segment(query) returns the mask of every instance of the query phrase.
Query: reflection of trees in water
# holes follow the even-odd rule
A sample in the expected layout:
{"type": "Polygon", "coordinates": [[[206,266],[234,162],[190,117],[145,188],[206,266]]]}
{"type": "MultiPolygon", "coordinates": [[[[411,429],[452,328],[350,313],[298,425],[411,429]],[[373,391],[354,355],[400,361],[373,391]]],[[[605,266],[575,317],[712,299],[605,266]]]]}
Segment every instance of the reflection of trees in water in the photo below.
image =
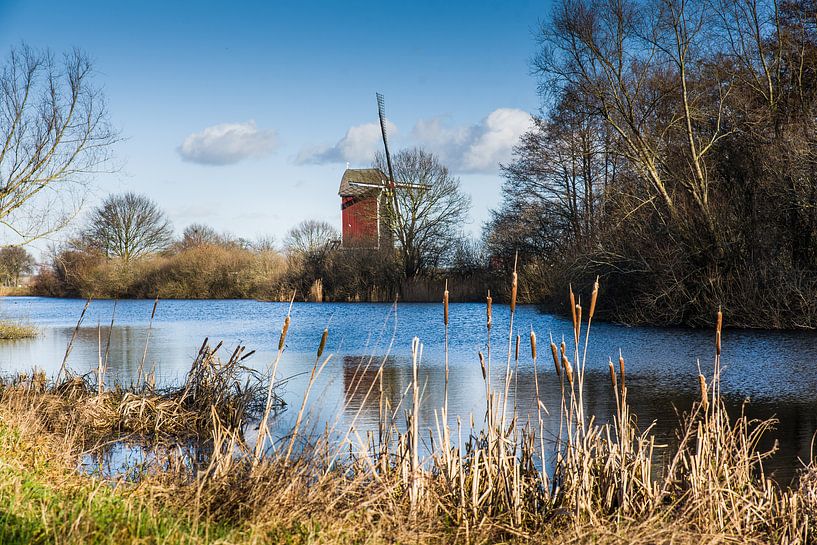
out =
{"type": "Polygon", "coordinates": [[[384,398],[394,407],[411,381],[411,371],[410,364],[401,366],[395,356],[375,357],[345,355],[343,359],[343,377],[344,397],[346,408],[356,411],[362,407],[362,412],[377,417],[379,410],[379,401],[381,386],[384,398]],[[379,378],[379,370],[382,365],[382,379],[379,378]]]}

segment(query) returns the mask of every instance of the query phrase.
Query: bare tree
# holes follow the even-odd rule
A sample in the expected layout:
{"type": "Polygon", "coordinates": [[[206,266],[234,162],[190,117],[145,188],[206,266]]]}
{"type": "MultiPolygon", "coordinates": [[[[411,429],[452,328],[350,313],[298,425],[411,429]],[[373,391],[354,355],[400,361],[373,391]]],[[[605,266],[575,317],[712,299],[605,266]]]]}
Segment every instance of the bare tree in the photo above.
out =
{"type": "Polygon", "coordinates": [[[711,201],[712,155],[719,141],[731,132],[724,119],[733,80],[703,60],[711,45],[705,23],[715,17],[710,3],[679,0],[564,0],[558,4],[552,21],[544,26],[541,40],[543,49],[533,63],[545,86],[560,92],[567,88],[580,93],[588,108],[597,113],[615,135],[619,150],[652,193],[644,203],[655,202],[676,224],[702,225],[707,237],[718,247],[719,233],[711,201]]]}
{"type": "Polygon", "coordinates": [[[110,158],[110,148],[118,137],[110,125],[104,97],[92,81],[93,71],[91,62],[85,54],[77,50],[68,53],[58,62],[50,51],[37,51],[25,45],[11,50],[0,70],[0,223],[25,241],[40,237],[61,227],[77,213],[84,197],[89,176],[102,170],[110,158]]]}
{"type": "Polygon", "coordinates": [[[314,220],[304,220],[288,232],[284,241],[284,246],[290,254],[298,256],[313,256],[317,254],[322,254],[329,249],[331,242],[340,238],[337,230],[328,223],[324,221],[314,220]]]}
{"type": "Polygon", "coordinates": [[[276,252],[276,241],[274,236],[269,234],[257,236],[255,240],[252,243],[252,249],[256,252],[262,253],[265,252],[276,252]]]}
{"type": "Polygon", "coordinates": [[[213,227],[200,223],[194,223],[187,226],[184,230],[179,244],[182,249],[187,249],[199,246],[208,245],[216,245],[225,243],[225,237],[218,233],[213,227]]]}
{"type": "Polygon", "coordinates": [[[0,249],[0,273],[5,284],[15,286],[19,285],[20,274],[29,274],[34,270],[35,261],[32,255],[24,248],[20,246],[7,246],[0,249]]]}
{"type": "Polygon", "coordinates": [[[171,224],[163,211],[151,200],[145,196],[129,192],[118,195],[109,195],[91,215],[89,223],[83,237],[91,246],[103,252],[109,257],[116,257],[126,261],[165,249],[172,242],[173,232],[171,224]]]}
{"type": "MultiPolygon", "coordinates": [[[[461,191],[459,178],[453,176],[434,154],[418,148],[399,151],[393,158],[392,165],[397,186],[390,198],[386,199],[383,214],[384,223],[396,242],[406,278],[421,274],[438,265],[443,256],[453,249],[453,244],[457,239],[470,208],[471,201],[469,196],[461,191]]],[[[375,166],[386,172],[385,158],[379,153],[375,161],[375,166]]]]}

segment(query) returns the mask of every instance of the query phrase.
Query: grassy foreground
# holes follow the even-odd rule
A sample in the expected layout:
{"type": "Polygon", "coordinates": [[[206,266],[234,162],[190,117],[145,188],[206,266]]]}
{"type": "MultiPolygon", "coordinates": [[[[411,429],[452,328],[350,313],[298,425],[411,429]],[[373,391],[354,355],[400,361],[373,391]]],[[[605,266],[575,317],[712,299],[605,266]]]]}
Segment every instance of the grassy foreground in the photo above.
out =
{"type": "Polygon", "coordinates": [[[257,506],[229,505],[239,512],[225,518],[225,513],[208,514],[207,496],[221,491],[226,502],[235,501],[239,495],[230,487],[243,485],[228,478],[213,490],[199,489],[196,482],[181,482],[176,476],[154,475],[133,483],[102,479],[77,472],[78,446],[73,438],[56,432],[40,420],[40,413],[33,405],[25,412],[5,401],[0,409],[0,544],[58,543],[79,544],[162,543],[166,544],[211,543],[225,544],[398,543],[494,543],[658,544],[779,543],[770,535],[758,535],[740,541],[736,535],[698,527],[661,513],[639,520],[622,517],[576,523],[564,512],[539,528],[515,529],[485,515],[470,528],[455,524],[443,510],[414,519],[406,512],[395,514],[389,491],[374,483],[353,487],[342,478],[307,491],[300,482],[288,482],[286,469],[269,467],[257,472],[256,493],[266,490],[269,496],[260,510],[257,506]]]}
{"type": "MultiPolygon", "coordinates": [[[[496,358],[506,374],[500,384],[491,384],[491,354],[479,354],[487,400],[482,424],[448,426],[447,391],[442,408],[423,408],[419,375],[421,345],[413,340],[413,382],[395,407],[384,394],[382,376],[385,361],[364,363],[351,380],[353,390],[381,408],[377,431],[357,430],[355,418],[347,429],[333,429],[315,438],[302,430],[311,388],[331,357],[322,357],[328,330],[320,340],[316,361],[290,436],[273,442],[263,424],[256,445],[246,439],[247,422],[266,422],[276,409],[274,378],[248,377],[241,346],[224,363],[205,341],[183,385],[171,391],[157,392],[149,372],[128,388],[105,386],[106,361],[101,357],[96,377],[79,377],[63,371],[51,382],[41,374],[18,377],[0,384],[0,543],[286,543],[415,543],[717,544],[814,544],[814,517],[817,512],[817,470],[809,465],[792,487],[783,488],[764,476],[760,438],[774,423],[728,417],[720,392],[720,314],[711,377],[699,376],[700,398],[678,427],[678,444],[662,446],[649,428],[640,430],[629,404],[624,360],[610,364],[610,385],[617,404],[611,422],[599,425],[584,409],[585,352],[597,294],[595,289],[584,321],[580,304],[574,304],[572,346],[549,344],[547,372],[538,360],[536,333],[529,332],[536,393],[541,381],[557,381],[563,392],[560,406],[520,415],[509,399],[522,338],[509,330],[507,357],[496,358]],[[151,457],[126,478],[100,478],[77,471],[82,453],[106,454],[112,441],[130,441],[150,448],[151,457]],[[544,418],[559,418],[558,437],[545,438],[544,418]],[[422,410],[434,410],[435,429],[420,428],[422,410]]],[[[278,353],[266,376],[275,378],[291,321],[288,316],[281,331],[278,353]]],[[[449,322],[445,296],[444,327],[449,322]]],[[[490,300],[486,328],[491,328],[490,300]]]]}

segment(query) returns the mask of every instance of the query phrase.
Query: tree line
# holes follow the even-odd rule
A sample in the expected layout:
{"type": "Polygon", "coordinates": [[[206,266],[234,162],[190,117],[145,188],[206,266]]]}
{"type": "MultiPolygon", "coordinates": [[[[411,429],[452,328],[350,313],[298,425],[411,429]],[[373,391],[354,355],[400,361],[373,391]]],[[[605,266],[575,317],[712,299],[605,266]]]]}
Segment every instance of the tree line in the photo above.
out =
{"type": "Polygon", "coordinates": [[[507,266],[518,249],[526,278],[542,300],[559,307],[564,298],[557,297],[569,283],[586,287],[599,275],[605,288],[606,316],[629,323],[704,324],[720,306],[733,324],[755,327],[817,327],[817,3],[811,0],[560,0],[538,30],[539,50],[533,62],[544,106],[531,131],[522,138],[510,163],[504,166],[504,199],[486,227],[487,248],[507,266]]]}
{"type": "Polygon", "coordinates": [[[487,270],[480,246],[467,239],[459,229],[467,214],[471,199],[460,190],[459,179],[451,175],[434,155],[419,148],[399,151],[394,158],[395,175],[417,187],[399,192],[386,201],[383,223],[389,242],[376,249],[344,249],[340,243],[340,234],[328,221],[306,220],[289,230],[279,246],[272,236],[250,241],[219,232],[201,223],[188,225],[177,239],[167,214],[148,197],[131,192],[109,196],[90,212],[81,228],[66,241],[53,247],[32,285],[34,293],[61,296],[104,297],[243,298],[287,300],[294,294],[298,299],[343,301],[356,300],[392,301],[405,292],[405,281],[412,281],[411,296],[436,300],[440,293],[424,293],[416,280],[452,276],[464,282],[487,270]]]}

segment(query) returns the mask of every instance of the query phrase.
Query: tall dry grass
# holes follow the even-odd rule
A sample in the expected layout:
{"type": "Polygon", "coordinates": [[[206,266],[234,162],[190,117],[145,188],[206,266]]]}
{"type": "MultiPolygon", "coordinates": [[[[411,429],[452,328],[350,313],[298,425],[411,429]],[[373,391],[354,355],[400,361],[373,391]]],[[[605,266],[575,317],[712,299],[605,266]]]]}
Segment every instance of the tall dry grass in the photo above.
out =
{"type": "MultiPolygon", "coordinates": [[[[420,380],[423,346],[417,337],[412,342],[412,382],[394,406],[383,388],[384,361],[369,360],[360,365],[352,382],[363,403],[343,429],[331,424],[317,437],[301,430],[311,388],[331,358],[322,356],[330,330],[324,331],[293,431],[280,441],[269,435],[270,402],[291,319],[284,321],[276,358],[270,368],[257,445],[246,444],[243,431],[253,420],[246,394],[231,380],[243,357],[238,349],[223,367],[213,363],[213,351],[203,345],[184,388],[171,397],[175,413],[163,413],[149,388],[97,392],[74,377],[49,387],[41,375],[5,385],[2,404],[25,401],[47,420],[62,412],[71,420],[49,428],[70,431],[98,420],[110,429],[149,431],[156,422],[181,421],[180,436],[191,429],[209,445],[205,460],[168,462],[165,455],[140,486],[161,482],[168,505],[184,506],[194,523],[216,522],[243,525],[253,540],[284,541],[293,537],[281,529],[309,520],[319,529],[315,541],[389,541],[482,543],[492,541],[591,543],[811,543],[817,498],[817,470],[808,467],[796,486],[784,488],[764,475],[763,462],[772,453],[759,450],[760,439],[775,423],[728,416],[720,387],[722,315],[718,314],[711,370],[697,378],[701,397],[684,416],[673,445],[664,444],[650,427],[640,428],[629,401],[624,357],[608,362],[615,412],[603,423],[587,412],[586,381],[588,345],[599,292],[595,282],[586,312],[571,289],[572,342],[548,343],[554,371],[540,370],[536,331],[529,332],[537,404],[535,414],[525,414],[509,402],[516,383],[521,335],[510,325],[503,381],[497,385],[490,382],[491,352],[479,353],[487,397],[483,414],[452,420],[447,413],[447,396],[441,408],[424,405],[420,380]],[[558,381],[562,394],[558,407],[547,407],[539,397],[539,381],[558,381]],[[367,402],[379,406],[379,421],[376,430],[365,431],[357,417],[367,402]],[[559,419],[558,436],[545,436],[545,418],[559,419]],[[433,428],[421,428],[421,411],[433,412],[433,428]]],[[[493,303],[488,295],[486,329],[490,338],[493,303]]],[[[443,322],[446,331],[451,311],[443,294],[443,322]]]]}

